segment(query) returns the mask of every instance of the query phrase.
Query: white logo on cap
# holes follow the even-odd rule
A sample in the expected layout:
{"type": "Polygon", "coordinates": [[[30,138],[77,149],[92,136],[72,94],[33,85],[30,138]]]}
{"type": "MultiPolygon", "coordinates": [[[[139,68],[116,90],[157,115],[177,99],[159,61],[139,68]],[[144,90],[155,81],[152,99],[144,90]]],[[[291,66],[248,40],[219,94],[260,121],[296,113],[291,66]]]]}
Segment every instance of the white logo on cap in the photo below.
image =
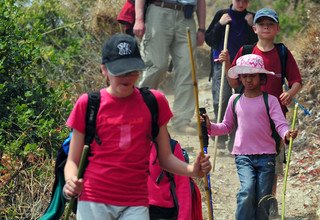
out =
{"type": "Polygon", "coordinates": [[[131,54],[132,51],[130,49],[129,44],[125,42],[121,42],[121,43],[117,45],[117,46],[119,50],[119,55],[127,55],[131,54]]]}

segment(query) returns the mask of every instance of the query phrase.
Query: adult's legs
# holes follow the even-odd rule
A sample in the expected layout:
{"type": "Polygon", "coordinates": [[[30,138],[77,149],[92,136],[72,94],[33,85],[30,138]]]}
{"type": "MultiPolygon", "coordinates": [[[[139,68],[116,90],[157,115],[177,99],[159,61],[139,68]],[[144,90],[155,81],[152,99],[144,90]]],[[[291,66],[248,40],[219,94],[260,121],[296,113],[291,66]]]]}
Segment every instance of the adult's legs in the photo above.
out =
{"type": "Polygon", "coordinates": [[[143,37],[141,44],[141,54],[144,61],[146,65],[145,71],[143,71],[142,78],[139,84],[139,87],[146,87],[157,89],[168,67],[169,49],[173,37],[174,29],[172,26],[172,24],[174,17],[174,10],[159,7],[152,4],[148,7],[146,14],[146,31],[143,37]]]}
{"type": "Polygon", "coordinates": [[[256,172],[252,161],[251,156],[243,155],[238,155],[235,157],[235,161],[240,182],[240,188],[237,194],[237,201],[236,220],[245,220],[254,219],[255,215],[256,199],[256,172]]]}
{"type": "MultiPolygon", "coordinates": [[[[193,52],[196,48],[196,28],[194,18],[186,19],[184,17],[184,13],[181,11],[176,11],[175,30],[174,40],[171,45],[170,49],[175,73],[174,80],[174,95],[173,112],[174,114],[173,123],[176,128],[185,128],[189,127],[191,120],[194,115],[195,109],[195,103],[193,86],[193,82],[191,72],[190,57],[187,33],[186,32],[186,28],[189,27],[191,37],[193,52]]],[[[195,127],[193,130],[196,133],[195,127]]]]}

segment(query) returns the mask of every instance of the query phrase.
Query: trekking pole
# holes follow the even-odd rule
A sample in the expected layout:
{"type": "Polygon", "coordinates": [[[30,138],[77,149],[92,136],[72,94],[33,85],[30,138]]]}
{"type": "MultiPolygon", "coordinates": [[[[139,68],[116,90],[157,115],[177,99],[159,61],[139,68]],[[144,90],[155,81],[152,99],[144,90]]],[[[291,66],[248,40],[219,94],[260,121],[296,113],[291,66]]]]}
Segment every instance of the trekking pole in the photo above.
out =
{"type": "MultiPolygon", "coordinates": [[[[199,108],[198,92],[197,81],[196,77],[194,60],[193,55],[192,44],[190,34],[190,30],[188,26],[187,28],[187,33],[189,49],[190,54],[190,58],[192,70],[192,77],[194,85],[194,89],[195,103],[197,111],[197,124],[200,144],[200,148],[202,155],[204,155],[203,138],[201,130],[200,115],[198,110],[199,108]]],[[[211,194],[211,185],[209,189],[209,185],[210,175],[209,173],[204,177],[206,196],[207,206],[208,210],[209,220],[213,220],[213,214],[211,194]]]]}
{"type": "MultiPolygon", "coordinates": [[[[209,140],[207,128],[206,123],[206,121],[202,121],[204,122],[201,122],[201,130],[203,146],[204,154],[208,154],[208,148],[209,140]]],[[[213,219],[213,206],[211,186],[210,174],[207,174],[208,187],[210,194],[210,208],[209,212],[212,216],[213,219]]],[[[202,115],[206,114],[206,109],[204,108],[199,108],[199,114],[202,115]]]]}
{"type": "MultiPolygon", "coordinates": [[[[304,115],[308,115],[310,116],[311,114],[309,110],[305,108],[302,104],[299,103],[297,99],[293,98],[292,97],[292,101],[296,104],[298,104],[298,107],[302,109],[304,113],[304,115]]],[[[289,90],[289,88],[286,82],[284,82],[283,89],[283,91],[285,91],[289,90]]]]}
{"type": "MultiPolygon", "coordinates": [[[[290,161],[292,148],[293,140],[292,136],[291,138],[290,136],[289,142],[289,146],[286,165],[284,180],[283,188],[282,201],[282,212],[281,219],[284,220],[285,216],[285,201],[286,187],[288,175],[290,161]]],[[[294,112],[293,116],[292,125],[291,129],[293,130],[295,129],[295,125],[296,121],[297,113],[298,104],[296,103],[294,108],[294,112]]]]}
{"type": "MultiPolygon", "coordinates": [[[[80,161],[79,166],[77,177],[78,179],[82,178],[84,173],[86,161],[89,150],[89,145],[84,145],[84,148],[81,157],[80,161]]],[[[68,220],[70,216],[71,212],[73,209],[74,204],[76,200],[76,198],[74,197],[72,197],[65,216],[64,219],[64,220],[68,220]]]]}
{"type": "MultiPolygon", "coordinates": [[[[226,61],[223,61],[222,65],[222,69],[220,86],[219,97],[218,114],[217,119],[217,123],[220,123],[221,121],[222,104],[223,92],[224,83],[225,77],[225,71],[226,61]]],[[[214,149],[213,168],[212,166],[213,173],[215,170],[215,165],[216,161],[217,149],[218,140],[219,136],[215,136],[214,149]]],[[[228,39],[230,26],[231,25],[227,24],[225,29],[225,33],[224,40],[223,50],[226,50],[227,48],[228,39]]]]}

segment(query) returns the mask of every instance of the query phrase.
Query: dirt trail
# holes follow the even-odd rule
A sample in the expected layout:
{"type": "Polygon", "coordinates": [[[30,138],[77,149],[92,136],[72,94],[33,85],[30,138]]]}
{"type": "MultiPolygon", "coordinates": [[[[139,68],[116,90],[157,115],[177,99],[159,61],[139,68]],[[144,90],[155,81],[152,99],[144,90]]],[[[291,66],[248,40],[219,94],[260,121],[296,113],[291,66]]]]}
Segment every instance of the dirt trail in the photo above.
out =
{"type": "MultiPolygon", "coordinates": [[[[215,171],[210,173],[211,178],[212,196],[213,200],[214,218],[216,220],[229,220],[234,219],[234,215],[236,208],[236,194],[238,190],[239,184],[233,157],[227,151],[218,149],[216,158],[215,171]]],[[[286,220],[319,220],[319,213],[317,213],[320,196],[319,181],[307,182],[299,183],[294,176],[289,176],[287,185],[286,202],[286,220]]],[[[211,85],[208,81],[207,74],[200,74],[198,83],[199,97],[199,107],[205,107],[211,119],[213,115],[211,92],[211,85]]],[[[189,153],[191,162],[194,158],[194,156],[200,151],[199,136],[188,136],[177,134],[169,123],[168,127],[172,137],[178,140],[181,144],[189,153]]],[[[203,200],[203,211],[204,219],[208,219],[203,180],[197,180],[201,188],[203,200]]],[[[281,214],[281,205],[283,178],[284,177],[280,176],[278,184],[277,198],[279,202],[279,214],[281,214]]],[[[213,162],[214,150],[214,141],[209,138],[209,145],[208,150],[213,162]]],[[[172,107],[173,96],[172,91],[164,90],[171,106],[172,107]]],[[[292,160],[291,164],[296,163],[298,156],[294,151],[291,156],[292,160]]],[[[164,87],[174,88],[170,84],[170,76],[169,78],[169,84],[164,87]]],[[[197,118],[192,118],[195,123],[197,118]]],[[[282,219],[280,217],[276,219],[282,219]]]]}

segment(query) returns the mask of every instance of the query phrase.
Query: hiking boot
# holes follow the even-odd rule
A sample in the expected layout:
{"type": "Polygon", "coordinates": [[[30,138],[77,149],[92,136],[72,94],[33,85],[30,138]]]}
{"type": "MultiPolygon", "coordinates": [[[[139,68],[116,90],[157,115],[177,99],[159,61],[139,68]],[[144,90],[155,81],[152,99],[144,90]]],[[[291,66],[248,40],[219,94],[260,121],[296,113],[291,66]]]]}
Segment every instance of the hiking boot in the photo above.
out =
{"type": "Polygon", "coordinates": [[[273,198],[271,199],[270,200],[269,214],[269,218],[271,219],[275,219],[279,217],[278,206],[278,204],[277,199],[273,198]]]}
{"type": "Polygon", "coordinates": [[[198,134],[197,130],[189,125],[181,125],[183,126],[175,127],[174,126],[175,131],[180,134],[183,135],[196,135],[198,134]]]}

